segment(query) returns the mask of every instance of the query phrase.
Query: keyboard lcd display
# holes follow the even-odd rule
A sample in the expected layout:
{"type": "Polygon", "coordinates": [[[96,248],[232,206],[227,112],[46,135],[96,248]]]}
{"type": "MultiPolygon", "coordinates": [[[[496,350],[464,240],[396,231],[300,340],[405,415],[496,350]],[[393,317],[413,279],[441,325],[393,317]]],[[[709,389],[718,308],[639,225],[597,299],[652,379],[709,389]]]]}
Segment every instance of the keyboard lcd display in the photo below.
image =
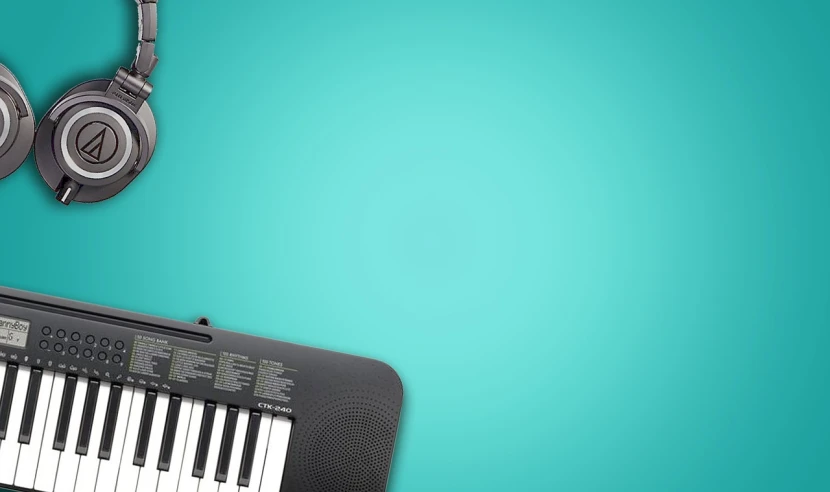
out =
{"type": "Polygon", "coordinates": [[[19,348],[25,348],[27,343],[28,336],[31,325],[29,321],[19,319],[0,316],[0,345],[9,346],[19,348]]]}

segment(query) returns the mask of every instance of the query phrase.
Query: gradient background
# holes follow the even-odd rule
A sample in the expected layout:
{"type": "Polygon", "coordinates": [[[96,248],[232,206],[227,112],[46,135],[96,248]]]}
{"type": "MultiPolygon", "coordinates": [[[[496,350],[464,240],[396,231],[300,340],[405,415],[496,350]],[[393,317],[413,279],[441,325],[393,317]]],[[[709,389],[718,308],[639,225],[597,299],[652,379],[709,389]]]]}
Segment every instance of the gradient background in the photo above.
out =
{"type": "MultiPolygon", "coordinates": [[[[383,359],[400,371],[408,395],[389,491],[827,491],[830,487],[830,136],[830,9],[828,2],[545,2],[433,1],[401,2],[161,1],[160,66],[152,98],[162,135],[153,164],[124,194],[102,205],[61,207],[41,181],[32,162],[0,185],[0,284],[181,319],[209,315],[218,326],[383,359]]],[[[65,89],[86,78],[110,76],[132,57],[135,17],[132,1],[4,1],[0,59],[17,73],[40,116],[65,89]]]]}

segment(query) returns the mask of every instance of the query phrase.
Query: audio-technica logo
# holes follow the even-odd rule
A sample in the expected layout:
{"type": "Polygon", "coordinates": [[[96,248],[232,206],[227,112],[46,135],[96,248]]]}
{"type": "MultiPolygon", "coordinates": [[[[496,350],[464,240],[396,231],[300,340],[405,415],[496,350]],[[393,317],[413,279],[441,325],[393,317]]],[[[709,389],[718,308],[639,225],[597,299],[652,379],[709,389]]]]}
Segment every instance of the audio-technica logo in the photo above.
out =
{"type": "Polygon", "coordinates": [[[4,329],[16,331],[23,333],[28,333],[31,325],[28,321],[0,316],[0,329],[4,329]]]}
{"type": "Polygon", "coordinates": [[[84,126],[78,133],[76,140],[76,149],[81,157],[87,162],[91,164],[99,164],[107,162],[112,159],[118,148],[118,140],[116,135],[112,128],[108,125],[99,121],[95,121],[84,126]]]}

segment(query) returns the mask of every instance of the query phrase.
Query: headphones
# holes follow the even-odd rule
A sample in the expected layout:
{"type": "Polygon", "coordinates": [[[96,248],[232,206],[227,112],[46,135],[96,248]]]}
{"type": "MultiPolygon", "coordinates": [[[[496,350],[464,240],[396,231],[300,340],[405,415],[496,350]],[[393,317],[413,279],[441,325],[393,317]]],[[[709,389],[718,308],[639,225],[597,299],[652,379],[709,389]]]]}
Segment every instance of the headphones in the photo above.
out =
{"type": "Polygon", "coordinates": [[[138,7],[139,43],[131,69],[120,68],[112,80],[99,79],[82,83],[69,91],[56,102],[41,121],[36,131],[32,109],[18,81],[6,67],[0,64],[0,180],[20,168],[34,145],[35,158],[39,172],[48,185],[57,193],[56,198],[66,206],[75,201],[85,203],[99,202],[113,197],[129,185],[148,164],[155,149],[157,132],[155,119],[147,101],[154,87],[147,81],[158,62],[155,52],[157,28],[157,0],[135,0],[138,7]]]}

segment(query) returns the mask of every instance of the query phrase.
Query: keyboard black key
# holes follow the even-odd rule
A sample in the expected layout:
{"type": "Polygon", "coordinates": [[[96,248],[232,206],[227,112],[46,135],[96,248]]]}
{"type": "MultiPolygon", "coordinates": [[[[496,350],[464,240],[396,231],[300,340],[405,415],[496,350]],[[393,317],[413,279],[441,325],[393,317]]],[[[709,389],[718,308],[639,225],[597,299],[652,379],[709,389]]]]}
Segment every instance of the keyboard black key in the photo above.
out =
{"type": "Polygon", "coordinates": [[[241,487],[248,487],[250,486],[255,454],[261,422],[261,414],[257,412],[252,412],[250,416],[246,437],[243,450],[242,460],[240,468],[240,473],[237,484],[241,487]]]}
{"type": "Polygon", "coordinates": [[[122,392],[123,390],[121,385],[112,384],[105,419],[104,426],[102,430],[102,439],[99,450],[99,459],[110,461],[118,413],[120,408],[122,392]]]}
{"type": "Polygon", "coordinates": [[[206,403],[204,409],[198,442],[195,462],[192,476],[198,478],[204,478],[207,462],[208,453],[216,412],[216,404],[212,403],[206,403]]]}
{"type": "Polygon", "coordinates": [[[85,457],[88,453],[92,429],[95,410],[97,403],[100,386],[100,381],[90,380],[87,387],[87,392],[82,415],[81,426],[76,449],[76,453],[85,457]]]}
{"type": "MultiPolygon", "coordinates": [[[[160,452],[158,466],[158,470],[163,471],[169,471],[179,418],[181,407],[182,397],[173,395],[170,399],[169,407],[162,440],[162,446],[160,452]]],[[[187,425],[185,422],[183,425],[187,425]]]]}
{"type": "Polygon", "coordinates": [[[145,466],[146,459],[150,436],[152,428],[157,398],[157,393],[153,391],[147,391],[144,403],[143,411],[140,423],[138,440],[136,447],[133,464],[140,467],[145,466]]]}
{"type": "Polygon", "coordinates": [[[42,369],[33,368],[31,372],[27,394],[18,442],[21,444],[30,444],[34,421],[35,414],[37,407],[42,378],[42,369]]]}
{"type": "Polygon", "coordinates": [[[58,420],[58,424],[53,445],[53,449],[61,452],[65,451],[67,437],[77,383],[77,376],[71,375],[67,375],[65,383],[64,390],[61,402],[58,420]]]}
{"type": "Polygon", "coordinates": [[[0,398],[0,440],[4,440],[7,432],[12,401],[15,388],[18,366],[9,364],[6,369],[5,379],[0,398]]]}
{"type": "Polygon", "coordinates": [[[228,408],[220,449],[215,480],[221,483],[227,482],[236,429],[239,415],[239,409],[230,407],[232,408],[228,408]]]}

